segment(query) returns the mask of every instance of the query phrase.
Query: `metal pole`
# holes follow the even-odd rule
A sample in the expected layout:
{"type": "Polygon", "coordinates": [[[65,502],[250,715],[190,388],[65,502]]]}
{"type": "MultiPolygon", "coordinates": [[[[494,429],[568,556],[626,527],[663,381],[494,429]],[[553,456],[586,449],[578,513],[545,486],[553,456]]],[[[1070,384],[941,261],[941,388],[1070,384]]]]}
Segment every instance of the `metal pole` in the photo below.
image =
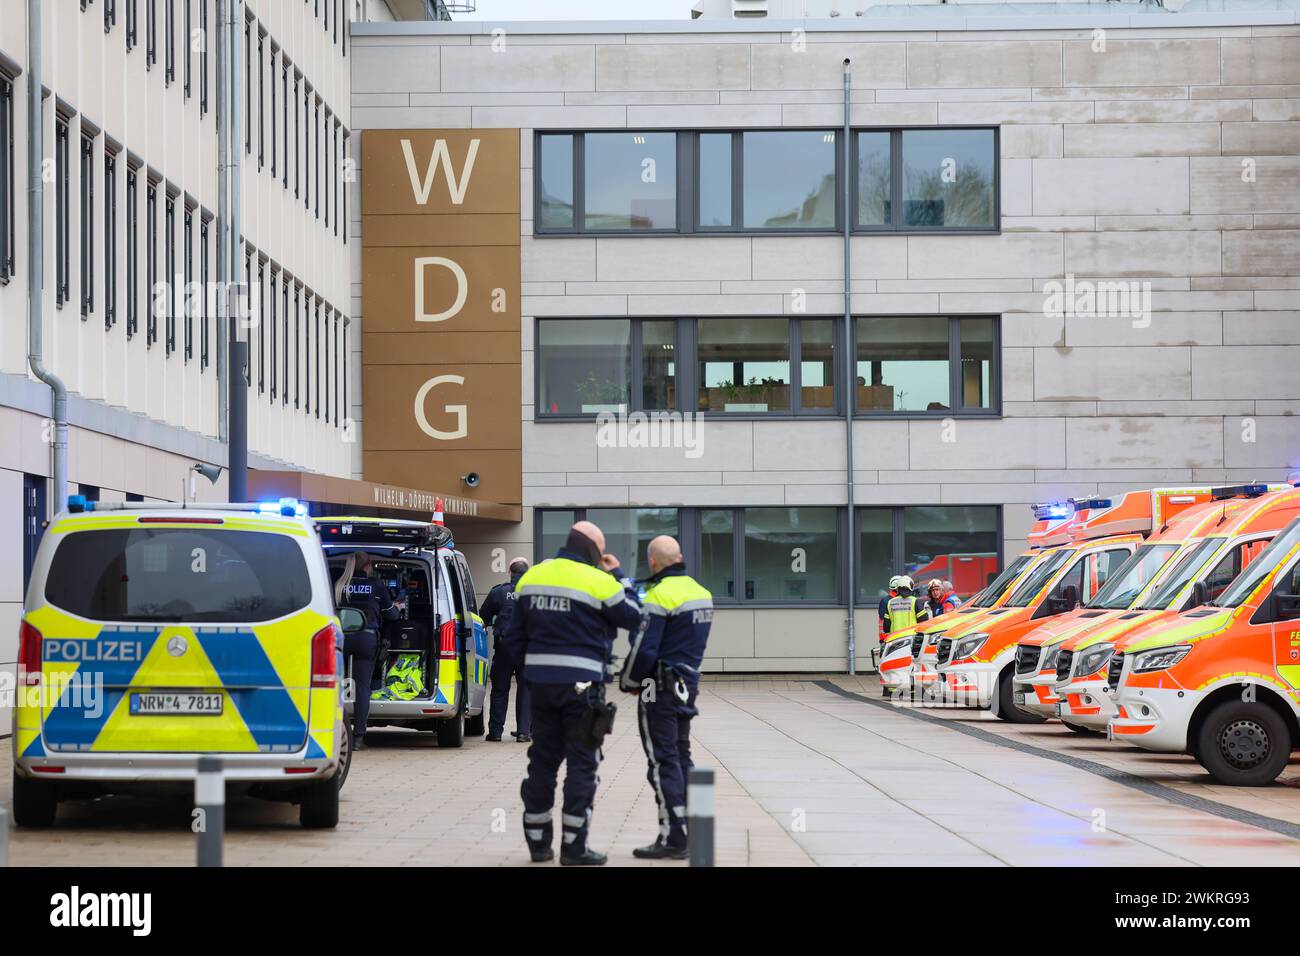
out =
{"type": "Polygon", "coordinates": [[[849,545],[847,549],[847,650],[849,675],[855,675],[857,670],[855,611],[856,583],[856,540],[854,534],[854,464],[853,413],[856,396],[856,368],[852,318],[851,267],[851,251],[853,212],[851,185],[854,179],[850,166],[852,151],[850,147],[851,127],[851,61],[847,57],[843,62],[843,218],[844,315],[846,370],[845,440],[846,452],[846,487],[849,545]]]}
{"type": "Polygon", "coordinates": [[[7,811],[4,808],[0,807],[0,867],[8,867],[8,859],[9,831],[10,827],[7,811]]]}
{"type": "MultiPolygon", "coordinates": [[[[216,295],[205,289],[205,302],[210,302],[215,310],[216,326],[215,336],[218,409],[218,437],[223,442],[228,442],[227,407],[227,374],[228,357],[226,319],[226,294],[227,266],[226,235],[228,227],[228,154],[226,108],[227,78],[225,60],[226,32],[226,7],[229,0],[216,0],[215,38],[216,76],[213,89],[216,98],[215,117],[217,141],[218,193],[216,216],[216,295]]],[[[205,44],[209,42],[209,37],[204,36],[205,44]]]]}
{"type": "Polygon", "coordinates": [[[64,507],[67,495],[68,430],[67,413],[67,389],[61,378],[45,366],[43,352],[43,179],[42,21],[40,0],[28,0],[28,204],[29,226],[28,314],[29,330],[28,361],[33,374],[51,388],[51,415],[54,426],[53,439],[53,500],[49,510],[52,515],[64,507]]]}
{"type": "Polygon", "coordinates": [[[225,786],[221,758],[205,756],[199,758],[195,786],[195,805],[198,812],[197,845],[197,867],[222,867],[225,818],[225,786]]]}
{"type": "Polygon", "coordinates": [[[228,438],[228,501],[235,502],[247,501],[247,460],[248,456],[246,359],[249,297],[241,275],[243,252],[241,214],[242,142],[242,122],[246,122],[240,111],[243,75],[240,63],[240,34],[243,23],[241,0],[228,0],[230,15],[229,33],[230,101],[229,146],[231,153],[230,200],[230,249],[231,307],[229,311],[228,438]]]}
{"type": "Polygon", "coordinates": [[[687,805],[688,809],[688,854],[691,867],[713,867],[715,863],[715,828],[714,824],[715,804],[714,770],[705,768],[691,768],[688,773],[687,805]]]}

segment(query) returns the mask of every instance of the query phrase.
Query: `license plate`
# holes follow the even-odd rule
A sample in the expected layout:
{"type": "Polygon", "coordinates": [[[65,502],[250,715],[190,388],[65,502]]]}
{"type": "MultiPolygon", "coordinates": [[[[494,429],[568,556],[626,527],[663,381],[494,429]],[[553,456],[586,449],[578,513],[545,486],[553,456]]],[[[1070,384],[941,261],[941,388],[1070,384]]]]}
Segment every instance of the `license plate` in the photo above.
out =
{"type": "Polygon", "coordinates": [[[138,716],[165,715],[207,715],[216,716],[222,714],[224,697],[219,693],[180,692],[182,693],[132,693],[130,699],[130,714],[138,716]]]}
{"type": "Polygon", "coordinates": [[[1025,692],[1013,692],[1013,703],[1018,704],[1026,704],[1026,696],[1025,692]]]}
{"type": "Polygon", "coordinates": [[[1059,719],[1065,715],[1065,706],[1064,702],[1058,702],[1055,706],[1056,714],[1059,719]]]}

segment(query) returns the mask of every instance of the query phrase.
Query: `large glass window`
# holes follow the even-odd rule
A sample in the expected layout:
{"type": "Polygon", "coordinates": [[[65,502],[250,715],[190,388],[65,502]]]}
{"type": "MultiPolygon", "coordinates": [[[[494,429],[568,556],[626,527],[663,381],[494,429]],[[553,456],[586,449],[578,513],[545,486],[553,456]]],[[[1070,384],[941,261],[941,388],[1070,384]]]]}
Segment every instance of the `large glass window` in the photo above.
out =
{"type": "Polygon", "coordinates": [[[14,141],[15,115],[12,78],[0,74],[0,283],[8,282],[15,272],[15,162],[14,141]]]}
{"type": "Polygon", "coordinates": [[[539,322],[537,347],[538,411],[539,415],[579,415],[615,411],[631,402],[631,321],[626,319],[604,319],[600,320],[547,320],[539,322]]]}
{"type": "Polygon", "coordinates": [[[856,225],[867,228],[892,225],[892,186],[891,133],[884,131],[857,132],[857,191],[858,199],[856,225]]]}
{"type": "Polygon", "coordinates": [[[671,320],[644,320],[639,323],[640,332],[641,408],[661,410],[676,408],[676,322],[671,320]]]}
{"type": "Polygon", "coordinates": [[[790,320],[783,318],[756,319],[702,319],[697,323],[699,409],[717,412],[760,413],[791,410],[790,320]]]}
{"type": "Polygon", "coordinates": [[[55,251],[56,259],[56,306],[61,308],[69,298],[70,248],[69,232],[70,228],[69,193],[69,127],[66,119],[59,116],[56,120],[55,139],[55,199],[56,239],[55,251]]]}
{"type": "Polygon", "coordinates": [[[716,601],[736,598],[736,556],[735,539],[736,517],[734,511],[727,509],[706,509],[699,512],[700,537],[699,562],[697,577],[701,584],[713,594],[716,601]]]}
{"type": "Polygon", "coordinates": [[[591,231],[612,230],[650,231],[676,228],[676,133],[588,133],[584,138],[584,228],[591,231]]]}
{"type": "Polygon", "coordinates": [[[837,220],[836,157],[837,153],[837,134],[833,131],[761,131],[742,133],[743,177],[743,222],[747,229],[835,229],[837,220]]]}
{"type": "Polygon", "coordinates": [[[733,133],[705,133],[698,136],[698,201],[697,222],[701,229],[728,228],[734,225],[733,204],[733,133]]]}
{"type": "Polygon", "coordinates": [[[837,509],[826,507],[756,507],[700,511],[700,581],[713,592],[716,602],[750,602],[784,604],[835,603],[839,600],[839,558],[837,509]]]}
{"type": "Polygon", "coordinates": [[[570,135],[545,135],[539,137],[537,162],[538,168],[538,186],[536,218],[539,229],[571,229],[575,228],[574,183],[575,166],[574,155],[574,137],[570,135]]]}
{"type": "Polygon", "coordinates": [[[94,201],[94,137],[84,134],[81,139],[80,170],[80,282],[81,317],[86,318],[94,311],[94,201]]]}
{"type": "Polygon", "coordinates": [[[904,130],[902,134],[903,226],[908,227],[993,228],[995,224],[995,135],[992,129],[961,129],[957,130],[904,130]]]}
{"type": "Polygon", "coordinates": [[[594,508],[590,509],[558,509],[541,511],[537,524],[537,545],[535,553],[537,561],[552,557],[564,544],[572,524],[582,520],[592,521],[601,529],[606,539],[606,551],[619,558],[622,570],[635,580],[643,580],[651,575],[645,557],[647,546],[652,539],[661,535],[669,535],[681,541],[679,510],[675,508],[594,508]]]}
{"type": "Polygon", "coordinates": [[[888,579],[896,574],[907,574],[915,580],[920,591],[926,582],[935,578],[951,581],[958,596],[966,600],[995,580],[999,572],[1001,547],[999,507],[994,505],[953,506],[926,505],[859,509],[856,516],[858,552],[858,593],[864,600],[875,601],[887,595],[888,579]]]}
{"type": "Polygon", "coordinates": [[[857,411],[870,414],[909,413],[993,412],[999,407],[996,320],[988,317],[952,319],[940,316],[880,317],[862,317],[856,320],[856,371],[855,398],[857,411]]]}

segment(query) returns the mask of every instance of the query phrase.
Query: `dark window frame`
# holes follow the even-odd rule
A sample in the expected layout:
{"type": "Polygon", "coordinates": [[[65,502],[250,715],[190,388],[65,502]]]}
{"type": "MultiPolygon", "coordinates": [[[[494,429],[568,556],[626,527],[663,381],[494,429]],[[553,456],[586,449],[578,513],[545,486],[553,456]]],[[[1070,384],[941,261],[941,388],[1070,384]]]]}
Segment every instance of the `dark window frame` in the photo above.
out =
{"type": "MultiPolygon", "coordinates": [[[[690,343],[692,366],[693,403],[689,411],[697,412],[708,419],[720,421],[739,420],[769,420],[773,418],[834,420],[842,419],[845,396],[845,383],[841,381],[843,374],[843,316],[799,314],[794,315],[752,316],[696,316],[686,320],[691,323],[690,343]],[[699,388],[699,322],[703,320],[717,320],[743,322],[760,318],[775,318],[788,320],[788,361],[790,368],[791,409],[765,412],[743,413],[716,412],[698,408],[699,388]],[[830,321],[832,330],[833,378],[832,384],[834,393],[832,410],[804,409],[802,405],[802,325],[803,321],[830,321]]],[[[682,357],[678,357],[678,367],[682,366],[682,357]]]]}
{"type": "Polygon", "coordinates": [[[266,256],[259,256],[258,265],[258,361],[257,390],[259,394],[265,393],[266,335],[265,311],[266,295],[266,284],[265,280],[268,262],[266,256]]]}
{"type": "Polygon", "coordinates": [[[182,221],[183,225],[183,291],[181,300],[184,304],[184,320],[183,355],[184,361],[188,364],[194,353],[194,312],[191,291],[193,280],[194,236],[193,227],[196,207],[193,203],[185,202],[182,221]]]}
{"type": "Polygon", "coordinates": [[[679,235],[817,236],[842,235],[846,215],[852,216],[852,235],[997,235],[1001,233],[1001,180],[1000,125],[937,124],[923,127],[851,127],[845,169],[846,149],[837,142],[835,165],[836,199],[836,224],[834,228],[752,227],[743,226],[743,134],[750,132],[813,132],[834,133],[839,141],[843,136],[843,127],[751,127],[656,129],[538,129],[534,131],[533,206],[533,233],[534,237],[597,236],[601,237],[679,235]],[[585,137],[588,133],[675,133],[677,137],[677,226],[670,229],[586,229],[583,221],[585,200],[585,137]],[[992,131],[993,155],[994,222],[992,226],[906,226],[902,224],[902,133],[916,131],[946,132],[959,130],[992,131]],[[858,224],[858,133],[885,132],[891,133],[891,226],[858,224]],[[728,226],[699,226],[699,137],[704,134],[730,134],[732,138],[732,223],[728,226]],[[573,141],[573,199],[574,221],[573,227],[543,227],[540,220],[543,136],[570,136],[573,141]],[[844,178],[850,176],[850,210],[844,208],[844,178]]]}
{"type": "Polygon", "coordinates": [[[182,37],[182,52],[184,65],[183,76],[183,95],[187,101],[192,95],[192,4],[195,0],[182,0],[184,8],[184,27],[182,37]]]}
{"type": "Polygon", "coordinates": [[[200,25],[201,39],[200,62],[200,116],[206,115],[208,108],[208,46],[209,42],[208,27],[208,8],[211,0],[198,0],[200,7],[200,25]]]}
{"type": "Polygon", "coordinates": [[[69,178],[70,120],[66,117],[57,115],[55,123],[55,209],[56,231],[55,255],[56,263],[56,308],[61,309],[70,296],[70,211],[69,178]]]}
{"type": "Polygon", "coordinates": [[[88,319],[94,310],[94,180],[95,136],[83,131],[81,136],[79,162],[80,221],[79,225],[80,313],[83,320],[88,319]]]}
{"type": "Polygon", "coordinates": [[[106,148],[104,152],[103,170],[104,174],[104,311],[105,329],[111,329],[117,322],[117,265],[118,261],[117,238],[117,163],[118,153],[106,148]]]}
{"type": "MultiPolygon", "coordinates": [[[[863,517],[866,512],[887,512],[891,514],[891,566],[902,574],[906,560],[906,513],[909,509],[931,507],[973,508],[978,507],[995,509],[996,554],[998,558],[998,574],[1005,566],[1005,508],[1003,504],[982,502],[962,503],[943,502],[932,504],[894,505],[868,505],[855,507],[850,546],[856,549],[859,545],[863,517]]],[[[864,582],[860,581],[855,584],[856,603],[863,608],[875,610],[871,602],[878,601],[878,597],[868,593],[864,582]]],[[[854,572],[861,579],[862,569],[861,553],[854,551],[854,572]]],[[[924,588],[924,582],[918,582],[918,589],[924,588]]],[[[842,552],[842,558],[847,558],[847,552],[842,552]]],[[[918,591],[918,596],[926,597],[918,591]]]]}
{"type": "Polygon", "coordinates": [[[269,267],[270,280],[268,294],[269,311],[263,320],[269,324],[268,339],[270,344],[269,361],[269,402],[274,406],[278,393],[278,358],[279,352],[277,340],[278,318],[278,286],[280,273],[273,263],[269,267]]]}
{"type": "Polygon", "coordinates": [[[166,85],[170,85],[175,79],[175,0],[164,0],[164,41],[165,45],[164,58],[164,77],[166,85]]]}
{"type": "Polygon", "coordinates": [[[169,356],[176,350],[176,316],[175,312],[176,292],[173,286],[176,274],[176,202],[179,194],[168,188],[164,200],[164,260],[166,272],[164,279],[168,292],[165,329],[165,354],[169,356]]]}
{"type": "Polygon", "coordinates": [[[199,244],[200,250],[200,280],[202,288],[201,300],[200,359],[200,369],[206,369],[210,362],[210,327],[212,316],[209,306],[213,304],[209,291],[210,261],[210,237],[212,217],[203,213],[200,218],[199,244]]]}
{"type": "Polygon", "coordinates": [[[126,6],[126,16],[125,47],[128,55],[138,43],[138,0],[125,0],[126,6]]]}
{"type": "Polygon", "coordinates": [[[104,0],[103,9],[103,14],[104,30],[105,34],[110,33],[112,28],[116,23],[116,0],[104,0]]]}
{"type": "Polygon", "coordinates": [[[854,406],[854,419],[943,419],[948,418],[973,419],[999,419],[1003,417],[1003,383],[1004,369],[1002,339],[1002,316],[994,313],[948,314],[939,315],[928,313],[911,316],[890,314],[853,315],[852,365],[855,371],[855,386],[850,393],[854,406]],[[858,329],[862,322],[874,319],[898,317],[929,318],[947,318],[949,322],[949,347],[948,351],[949,391],[950,401],[956,406],[948,409],[887,411],[879,410],[863,410],[856,407],[856,382],[858,329]],[[961,377],[961,343],[960,336],[961,320],[986,319],[992,322],[993,334],[992,346],[993,364],[990,375],[990,388],[993,393],[993,399],[989,407],[965,407],[962,400],[961,377]]]}
{"type": "Polygon", "coordinates": [[[268,35],[265,29],[259,28],[257,48],[258,62],[258,170],[263,169],[265,162],[266,131],[265,124],[265,76],[266,72],[265,53],[265,48],[268,35]]]}
{"type": "Polygon", "coordinates": [[[7,284],[16,272],[15,139],[15,108],[13,92],[14,78],[0,73],[0,284],[7,284]]]}
{"type": "Polygon", "coordinates": [[[157,0],[146,0],[146,69],[150,71],[157,61],[157,13],[156,6],[157,0]]]}
{"type": "Polygon", "coordinates": [[[157,279],[158,225],[157,195],[160,182],[149,178],[146,189],[146,301],[147,305],[146,326],[147,347],[152,347],[158,337],[157,317],[154,299],[154,289],[157,279]]]}
{"type": "Polygon", "coordinates": [[[126,185],[126,312],[127,316],[126,329],[128,340],[138,332],[139,304],[138,294],[139,242],[138,180],[140,173],[140,166],[128,163],[126,185]]]}

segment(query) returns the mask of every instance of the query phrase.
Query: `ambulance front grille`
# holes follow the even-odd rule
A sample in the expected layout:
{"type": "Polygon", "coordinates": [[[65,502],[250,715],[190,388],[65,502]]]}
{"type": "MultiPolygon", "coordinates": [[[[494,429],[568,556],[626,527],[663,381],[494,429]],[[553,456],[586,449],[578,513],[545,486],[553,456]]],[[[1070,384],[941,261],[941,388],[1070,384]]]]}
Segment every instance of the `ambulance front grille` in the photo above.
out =
{"type": "Polygon", "coordinates": [[[911,655],[914,659],[919,658],[924,645],[925,637],[923,634],[917,634],[913,636],[911,644],[911,655]]]}
{"type": "Polygon", "coordinates": [[[945,637],[940,640],[937,647],[936,657],[937,663],[941,665],[947,663],[951,657],[953,640],[945,637]]]}
{"type": "Polygon", "coordinates": [[[1063,682],[1069,678],[1071,669],[1073,652],[1069,650],[1061,650],[1058,654],[1056,662],[1056,673],[1058,682],[1063,682]]]}
{"type": "Polygon", "coordinates": [[[1124,655],[1121,653],[1116,653],[1112,655],[1108,670],[1107,679],[1108,686],[1113,690],[1117,688],[1122,672],[1124,655]]]}
{"type": "Polygon", "coordinates": [[[1016,658],[1016,674],[1029,674],[1036,673],[1042,649],[1041,647],[1021,645],[1017,647],[1016,658]]]}

